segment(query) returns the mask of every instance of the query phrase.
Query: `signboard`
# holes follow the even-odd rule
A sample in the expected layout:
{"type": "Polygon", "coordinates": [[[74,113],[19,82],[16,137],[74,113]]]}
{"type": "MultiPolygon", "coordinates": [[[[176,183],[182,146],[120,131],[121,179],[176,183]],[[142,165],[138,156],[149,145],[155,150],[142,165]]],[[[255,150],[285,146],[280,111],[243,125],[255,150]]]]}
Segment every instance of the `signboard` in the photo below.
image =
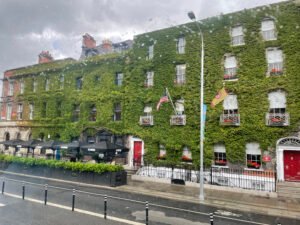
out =
{"type": "Polygon", "coordinates": [[[68,146],[61,146],[61,149],[68,149],[68,146]]]}
{"type": "Polygon", "coordinates": [[[262,159],[264,163],[265,162],[270,162],[271,160],[271,156],[269,155],[264,155],[262,159]]]}
{"type": "Polygon", "coordinates": [[[95,149],[91,148],[89,148],[88,151],[95,152],[95,149]]]}

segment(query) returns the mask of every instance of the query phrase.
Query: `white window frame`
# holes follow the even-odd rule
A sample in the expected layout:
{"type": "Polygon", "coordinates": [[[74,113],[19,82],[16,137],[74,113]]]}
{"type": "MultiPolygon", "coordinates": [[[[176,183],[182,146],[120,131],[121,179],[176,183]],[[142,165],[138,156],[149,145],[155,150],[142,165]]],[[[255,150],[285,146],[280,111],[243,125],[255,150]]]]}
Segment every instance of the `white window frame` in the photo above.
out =
{"type": "Polygon", "coordinates": [[[124,77],[124,74],[122,72],[118,72],[117,74],[116,72],[116,85],[118,86],[122,86],[124,77]]]}
{"type": "Polygon", "coordinates": [[[245,43],[244,38],[243,27],[242,25],[238,25],[236,26],[231,28],[230,34],[231,36],[231,45],[233,46],[237,46],[244,45],[245,43]],[[239,33],[234,31],[237,31],[235,30],[239,30],[243,31],[239,34],[235,35],[234,33],[239,33]]]}
{"type": "Polygon", "coordinates": [[[20,82],[20,94],[24,94],[24,92],[25,84],[23,79],[21,79],[20,82]]]}
{"type": "Polygon", "coordinates": [[[64,80],[64,75],[61,75],[60,78],[60,88],[61,90],[64,89],[64,84],[65,78],[64,80]]]}
{"type": "Polygon", "coordinates": [[[252,169],[261,169],[262,164],[261,159],[262,161],[260,146],[258,143],[253,142],[251,143],[247,143],[246,146],[246,162],[247,168],[252,169]],[[251,162],[259,163],[259,168],[255,168],[251,167],[248,166],[250,160],[247,159],[250,157],[251,157],[251,162]]]}
{"type": "Polygon", "coordinates": [[[6,106],[6,120],[11,120],[12,112],[12,104],[11,103],[7,103],[6,106]]]}
{"type": "Polygon", "coordinates": [[[224,78],[225,80],[228,79],[236,79],[237,73],[237,63],[238,65],[236,57],[233,55],[226,55],[225,58],[224,62],[224,78]],[[229,65],[228,67],[228,65],[231,60],[232,62],[232,64],[235,64],[233,65],[229,65]],[[229,76],[227,77],[225,77],[225,76],[229,76]]]}
{"type": "Polygon", "coordinates": [[[35,77],[33,80],[33,90],[31,90],[35,93],[37,90],[38,82],[37,84],[37,80],[35,77]]]}
{"type": "Polygon", "coordinates": [[[178,54],[185,54],[185,49],[186,41],[184,36],[182,36],[178,38],[177,41],[177,50],[178,54]]]}
{"type": "Polygon", "coordinates": [[[226,149],[224,144],[215,144],[214,147],[214,161],[216,165],[221,166],[226,166],[227,162],[226,153],[226,149]],[[220,163],[222,162],[219,161],[224,161],[224,165],[220,163]]]}
{"type": "Polygon", "coordinates": [[[145,82],[146,87],[153,87],[154,85],[154,72],[152,71],[147,71],[146,76],[146,84],[145,82]]]}
{"type": "Polygon", "coordinates": [[[180,64],[176,65],[176,84],[185,84],[186,80],[186,64],[180,64]]]}
{"type": "Polygon", "coordinates": [[[33,120],[34,116],[34,105],[35,104],[31,103],[29,105],[29,120],[33,120]]]}
{"type": "Polygon", "coordinates": [[[10,79],[9,84],[8,96],[13,96],[14,92],[14,82],[15,81],[11,80],[10,79]]]}
{"type": "Polygon", "coordinates": [[[49,91],[50,82],[50,78],[46,78],[45,83],[45,91],[49,91]]]}
{"type": "Polygon", "coordinates": [[[264,41],[277,40],[276,28],[275,21],[272,19],[266,19],[261,22],[261,33],[264,41]],[[267,22],[271,22],[273,23],[273,27],[271,28],[264,28],[264,23],[269,23],[267,22]]]}
{"type": "Polygon", "coordinates": [[[268,67],[268,75],[279,75],[283,73],[283,66],[284,68],[283,61],[283,52],[281,49],[275,48],[269,48],[267,49],[266,50],[266,56],[268,67]],[[280,56],[276,59],[271,59],[272,57],[271,58],[272,53],[274,58],[274,55],[280,56]]]}
{"type": "Polygon", "coordinates": [[[154,45],[150,45],[148,48],[148,55],[147,59],[149,60],[153,59],[154,55],[154,45]]]}
{"type": "Polygon", "coordinates": [[[23,104],[22,103],[18,103],[18,104],[17,119],[20,120],[24,119],[23,118],[23,104]]]}

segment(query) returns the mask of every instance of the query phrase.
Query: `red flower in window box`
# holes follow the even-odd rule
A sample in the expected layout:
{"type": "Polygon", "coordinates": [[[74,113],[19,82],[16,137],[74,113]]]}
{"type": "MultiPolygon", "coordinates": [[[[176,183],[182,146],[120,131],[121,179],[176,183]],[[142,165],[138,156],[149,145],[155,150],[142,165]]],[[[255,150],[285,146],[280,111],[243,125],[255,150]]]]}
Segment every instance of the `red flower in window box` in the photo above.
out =
{"type": "Polygon", "coordinates": [[[230,123],[234,121],[233,120],[228,118],[226,119],[224,119],[225,124],[226,123],[230,123]]]}
{"type": "Polygon", "coordinates": [[[224,79],[226,79],[230,78],[230,75],[228,74],[224,74],[223,78],[224,76],[224,79]]]}
{"type": "Polygon", "coordinates": [[[260,167],[260,163],[249,161],[247,161],[247,166],[251,168],[259,169],[260,167]]]}
{"type": "Polygon", "coordinates": [[[215,160],[215,165],[226,165],[227,163],[227,161],[225,160],[215,160]]]}
{"type": "Polygon", "coordinates": [[[270,72],[272,74],[277,74],[282,73],[282,70],[274,68],[272,68],[270,72]]]}
{"type": "Polygon", "coordinates": [[[272,120],[270,121],[275,122],[281,122],[282,118],[278,118],[274,117],[270,119],[272,120]]]}
{"type": "Polygon", "coordinates": [[[182,161],[188,161],[189,162],[193,160],[189,157],[185,155],[182,156],[182,161]]]}

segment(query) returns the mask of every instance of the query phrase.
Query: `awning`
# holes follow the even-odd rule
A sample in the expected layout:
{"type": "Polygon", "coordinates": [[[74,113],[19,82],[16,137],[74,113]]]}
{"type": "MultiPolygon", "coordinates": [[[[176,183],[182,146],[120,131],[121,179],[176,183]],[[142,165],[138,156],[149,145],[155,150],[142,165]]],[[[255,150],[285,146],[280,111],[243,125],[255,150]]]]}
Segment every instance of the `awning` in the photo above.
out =
{"type": "Polygon", "coordinates": [[[24,143],[24,141],[19,139],[14,139],[16,140],[9,140],[0,142],[0,144],[1,144],[14,147],[22,147],[22,143],[24,143]]]}
{"type": "Polygon", "coordinates": [[[35,145],[33,145],[34,147],[42,149],[50,149],[54,150],[60,147],[61,144],[62,146],[63,142],[59,141],[50,140],[50,141],[39,143],[35,145]]]}

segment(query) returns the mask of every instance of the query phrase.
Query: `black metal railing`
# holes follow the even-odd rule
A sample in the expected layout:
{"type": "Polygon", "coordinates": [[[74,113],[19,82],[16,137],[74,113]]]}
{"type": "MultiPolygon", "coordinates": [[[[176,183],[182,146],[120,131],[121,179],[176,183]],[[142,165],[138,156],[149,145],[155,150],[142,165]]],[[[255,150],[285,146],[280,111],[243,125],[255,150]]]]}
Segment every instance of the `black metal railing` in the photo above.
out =
{"type": "MultiPolygon", "coordinates": [[[[204,179],[205,183],[213,185],[226,186],[246,189],[263,191],[276,192],[276,171],[264,171],[253,169],[234,169],[223,167],[212,167],[210,168],[204,168],[204,179]]],[[[170,179],[171,181],[176,180],[177,183],[180,180],[185,181],[180,183],[190,182],[199,183],[199,170],[192,169],[180,167],[157,167],[147,165],[142,167],[138,170],[137,175],[144,176],[159,178],[170,179]]]]}

